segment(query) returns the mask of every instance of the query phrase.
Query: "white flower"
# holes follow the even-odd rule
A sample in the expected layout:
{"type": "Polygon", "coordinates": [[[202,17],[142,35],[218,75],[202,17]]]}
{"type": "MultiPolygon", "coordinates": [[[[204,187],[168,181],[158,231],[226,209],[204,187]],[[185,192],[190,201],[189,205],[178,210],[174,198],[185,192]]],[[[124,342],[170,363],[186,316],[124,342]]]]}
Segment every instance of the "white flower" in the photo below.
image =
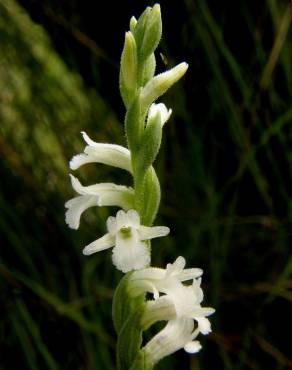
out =
{"type": "Polygon", "coordinates": [[[201,278],[197,279],[194,279],[192,285],[186,286],[180,283],[177,284],[173,283],[166,289],[166,295],[170,300],[174,306],[177,318],[189,318],[197,321],[198,325],[199,332],[205,335],[211,332],[211,326],[209,320],[205,317],[212,314],[215,310],[209,307],[201,307],[201,303],[203,299],[203,292],[200,286],[201,282],[201,278]]]}
{"type": "Polygon", "coordinates": [[[166,106],[162,103],[157,104],[153,103],[150,107],[148,113],[148,120],[152,119],[154,117],[158,114],[160,115],[160,120],[162,128],[163,127],[170,117],[172,113],[172,111],[171,109],[167,110],[166,106]]]}
{"type": "Polygon", "coordinates": [[[195,279],[201,276],[203,273],[202,269],[196,268],[192,268],[184,269],[186,263],[185,259],[180,255],[173,264],[167,264],[166,269],[151,267],[142,270],[136,271],[131,277],[131,294],[136,295],[140,294],[141,292],[146,291],[153,294],[156,300],[159,296],[159,292],[166,294],[171,284],[175,284],[179,281],[181,282],[195,279]]]}
{"type": "Polygon", "coordinates": [[[113,253],[112,257],[114,265],[121,271],[126,272],[133,270],[141,269],[150,264],[150,249],[146,242],[146,240],[167,235],[169,232],[169,228],[163,226],[149,227],[140,225],[140,218],[138,213],[134,210],[129,210],[127,213],[121,210],[117,212],[116,217],[108,217],[107,224],[108,233],[90,244],[84,248],[83,253],[87,255],[113,247],[113,253]]]}
{"type": "Polygon", "coordinates": [[[140,323],[145,331],[148,328],[154,323],[163,320],[169,322],[145,347],[149,356],[153,356],[154,363],[163,357],[175,351],[180,348],[184,348],[188,352],[192,353],[196,352],[201,348],[198,341],[193,341],[199,333],[206,335],[211,331],[211,326],[209,321],[206,317],[214,313],[214,309],[209,307],[202,307],[201,303],[203,300],[203,292],[200,285],[201,281],[202,269],[184,269],[185,265],[185,259],[179,256],[173,264],[168,264],[166,269],[152,268],[147,268],[133,273],[129,282],[129,293],[134,296],[146,292],[153,293],[154,299],[146,302],[144,313],[140,323]],[[182,283],[188,280],[193,280],[192,285],[186,285],[182,283]],[[197,321],[197,327],[194,331],[194,321],[197,321]],[[159,343],[160,349],[156,348],[159,343]]]}
{"type": "Polygon", "coordinates": [[[163,358],[169,355],[182,348],[186,351],[190,353],[196,353],[201,349],[201,345],[198,341],[194,340],[198,334],[198,330],[194,330],[194,324],[191,319],[183,318],[178,318],[180,319],[171,320],[167,323],[165,327],[148,342],[143,349],[148,361],[154,365],[158,362],[163,358]]]}
{"type": "Polygon", "coordinates": [[[74,156],[71,160],[69,164],[71,169],[74,170],[78,169],[81,166],[88,163],[100,163],[124,169],[132,173],[131,159],[130,155],[130,151],[126,148],[118,145],[112,144],[98,143],[91,140],[85,132],[81,132],[85,141],[88,145],[84,148],[84,153],[74,156]]]}
{"type": "Polygon", "coordinates": [[[67,209],[65,216],[65,221],[70,227],[76,230],[79,226],[81,214],[90,207],[95,206],[117,206],[127,210],[134,207],[134,191],[132,188],[111,183],[101,183],[84,187],[77,178],[70,174],[73,189],[80,195],[66,202],[65,206],[67,209]]]}

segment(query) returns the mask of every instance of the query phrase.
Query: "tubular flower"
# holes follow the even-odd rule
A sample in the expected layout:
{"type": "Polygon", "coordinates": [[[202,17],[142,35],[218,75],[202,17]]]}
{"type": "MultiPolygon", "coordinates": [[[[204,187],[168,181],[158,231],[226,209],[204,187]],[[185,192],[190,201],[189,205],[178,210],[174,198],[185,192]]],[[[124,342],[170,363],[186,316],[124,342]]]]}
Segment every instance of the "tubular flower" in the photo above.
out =
{"type": "Polygon", "coordinates": [[[78,229],[81,215],[87,208],[94,206],[117,206],[127,210],[134,207],[134,190],[130,187],[123,186],[112,183],[103,183],[87,186],[82,186],[78,179],[72,175],[70,175],[73,189],[80,195],[71,199],[65,203],[66,210],[65,219],[66,223],[73,229],[78,229]]]}
{"type": "Polygon", "coordinates": [[[153,294],[155,299],[159,298],[159,293],[167,294],[170,285],[189,280],[193,280],[201,276],[203,273],[202,269],[196,268],[190,268],[184,269],[186,263],[185,259],[180,255],[173,264],[167,264],[166,269],[161,268],[151,267],[137,271],[131,275],[131,295],[138,295],[144,292],[148,292],[153,294]]]}
{"type": "Polygon", "coordinates": [[[144,268],[150,263],[150,249],[147,244],[146,240],[167,235],[169,232],[169,228],[163,226],[149,227],[140,225],[140,219],[139,214],[134,210],[132,209],[127,212],[121,211],[123,210],[118,211],[116,217],[108,217],[107,224],[108,233],[85,247],[83,253],[87,255],[113,247],[112,259],[115,266],[124,273],[133,270],[144,268]]]}
{"type": "Polygon", "coordinates": [[[131,159],[130,152],[127,148],[117,145],[113,144],[97,143],[90,139],[88,135],[84,132],[82,132],[83,137],[87,145],[84,150],[84,153],[76,155],[72,158],[69,164],[71,169],[74,170],[78,169],[81,166],[88,163],[100,163],[124,169],[132,173],[131,159]]]}
{"type": "Polygon", "coordinates": [[[183,257],[178,257],[176,261],[172,264],[167,265],[166,269],[152,268],[147,268],[133,273],[131,277],[129,291],[134,296],[146,292],[153,294],[155,300],[150,300],[146,302],[145,310],[141,322],[142,328],[146,329],[156,322],[161,320],[168,321],[166,325],[144,348],[153,363],[156,363],[161,358],[182,348],[191,353],[197,352],[201,347],[199,341],[193,341],[199,333],[205,335],[211,332],[211,326],[209,321],[206,317],[214,313],[214,309],[209,307],[200,307],[203,300],[203,292],[200,286],[201,280],[202,270],[194,268],[190,269],[184,269],[185,265],[185,261],[183,257]],[[193,280],[192,285],[186,285],[182,283],[188,280],[193,280]],[[197,327],[194,331],[194,319],[197,323],[197,327]]]}
{"type": "Polygon", "coordinates": [[[173,320],[169,320],[165,327],[148,342],[142,350],[143,351],[148,362],[154,365],[158,362],[163,358],[173,353],[182,348],[189,353],[196,353],[202,348],[200,343],[196,340],[194,340],[198,334],[198,329],[194,330],[194,324],[192,320],[184,318],[181,318],[173,320]]]}

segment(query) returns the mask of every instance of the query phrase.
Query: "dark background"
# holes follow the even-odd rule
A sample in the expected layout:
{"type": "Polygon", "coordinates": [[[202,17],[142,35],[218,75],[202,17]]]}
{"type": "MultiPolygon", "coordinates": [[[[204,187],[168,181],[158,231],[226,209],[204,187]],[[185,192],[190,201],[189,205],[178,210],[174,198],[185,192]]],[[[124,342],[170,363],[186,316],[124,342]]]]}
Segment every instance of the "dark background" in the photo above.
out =
{"type": "MultiPolygon", "coordinates": [[[[156,225],[170,225],[171,235],[153,243],[153,264],[163,266],[182,254],[190,265],[204,268],[205,305],[216,307],[216,314],[211,317],[213,333],[202,340],[203,350],[197,356],[190,356],[181,351],[162,361],[156,369],[181,369],[284,370],[292,367],[291,331],[292,293],[291,225],[292,215],[292,130],[292,83],[291,4],[287,1],[230,1],[185,0],[181,1],[162,1],[163,37],[157,51],[158,73],[184,60],[190,64],[185,77],[163,96],[162,101],[173,110],[172,119],[165,125],[162,149],[155,164],[162,186],[162,202],[156,225]]],[[[95,141],[125,144],[122,121],[125,113],[118,89],[119,62],[124,36],[131,15],[138,16],[151,1],[98,2],[71,0],[14,1],[2,0],[0,5],[0,290],[0,369],[78,369],[99,370],[115,368],[114,354],[115,336],[111,321],[111,302],[114,289],[122,275],[113,268],[107,251],[86,258],[80,253],[83,247],[105,231],[105,221],[112,209],[91,209],[84,214],[79,231],[69,230],[64,222],[64,202],[73,195],[69,181],[68,159],[84,149],[80,131],[85,130],[95,141]]],[[[103,181],[130,183],[128,175],[105,166],[92,166],[78,170],[78,175],[85,184],[103,181]]]]}

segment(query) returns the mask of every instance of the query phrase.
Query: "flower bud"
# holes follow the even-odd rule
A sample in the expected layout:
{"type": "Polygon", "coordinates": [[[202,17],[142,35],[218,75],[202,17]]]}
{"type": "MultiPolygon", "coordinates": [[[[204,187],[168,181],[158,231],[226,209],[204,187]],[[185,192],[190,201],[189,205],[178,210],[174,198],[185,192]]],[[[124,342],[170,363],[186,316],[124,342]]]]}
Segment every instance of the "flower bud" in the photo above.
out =
{"type": "Polygon", "coordinates": [[[125,40],[124,47],[121,58],[120,81],[120,88],[122,96],[126,105],[128,104],[136,90],[137,68],[137,49],[135,39],[131,32],[126,32],[125,36],[125,40]]]}
{"type": "Polygon", "coordinates": [[[137,20],[133,15],[130,20],[130,31],[133,33],[137,23],[137,20]]]}
{"type": "Polygon", "coordinates": [[[169,88],[183,76],[188,68],[188,64],[184,62],[178,65],[170,70],[160,74],[156,76],[147,83],[144,87],[141,93],[141,102],[142,107],[146,110],[149,106],[151,104],[159,97],[165,93],[169,88]]]}
{"type": "Polygon", "coordinates": [[[157,47],[161,38],[162,30],[161,12],[159,4],[155,4],[150,13],[146,23],[145,32],[143,37],[141,46],[139,51],[141,58],[145,59],[149,57],[154,51],[157,47]]]}

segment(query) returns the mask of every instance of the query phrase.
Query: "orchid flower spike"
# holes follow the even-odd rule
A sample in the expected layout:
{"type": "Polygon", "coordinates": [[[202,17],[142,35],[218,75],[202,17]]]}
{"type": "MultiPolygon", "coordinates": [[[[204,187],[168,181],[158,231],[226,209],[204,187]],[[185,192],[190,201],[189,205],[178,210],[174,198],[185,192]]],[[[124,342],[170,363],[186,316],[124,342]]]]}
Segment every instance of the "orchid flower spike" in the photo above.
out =
{"type": "Polygon", "coordinates": [[[140,215],[134,210],[132,209],[127,212],[121,211],[123,210],[118,211],[116,217],[108,217],[107,224],[108,233],[85,247],[83,253],[87,255],[114,247],[112,256],[113,264],[120,270],[125,273],[129,271],[145,268],[150,262],[150,249],[147,244],[146,241],[153,238],[165,236],[169,233],[169,228],[163,226],[149,227],[140,225],[140,215]]]}

